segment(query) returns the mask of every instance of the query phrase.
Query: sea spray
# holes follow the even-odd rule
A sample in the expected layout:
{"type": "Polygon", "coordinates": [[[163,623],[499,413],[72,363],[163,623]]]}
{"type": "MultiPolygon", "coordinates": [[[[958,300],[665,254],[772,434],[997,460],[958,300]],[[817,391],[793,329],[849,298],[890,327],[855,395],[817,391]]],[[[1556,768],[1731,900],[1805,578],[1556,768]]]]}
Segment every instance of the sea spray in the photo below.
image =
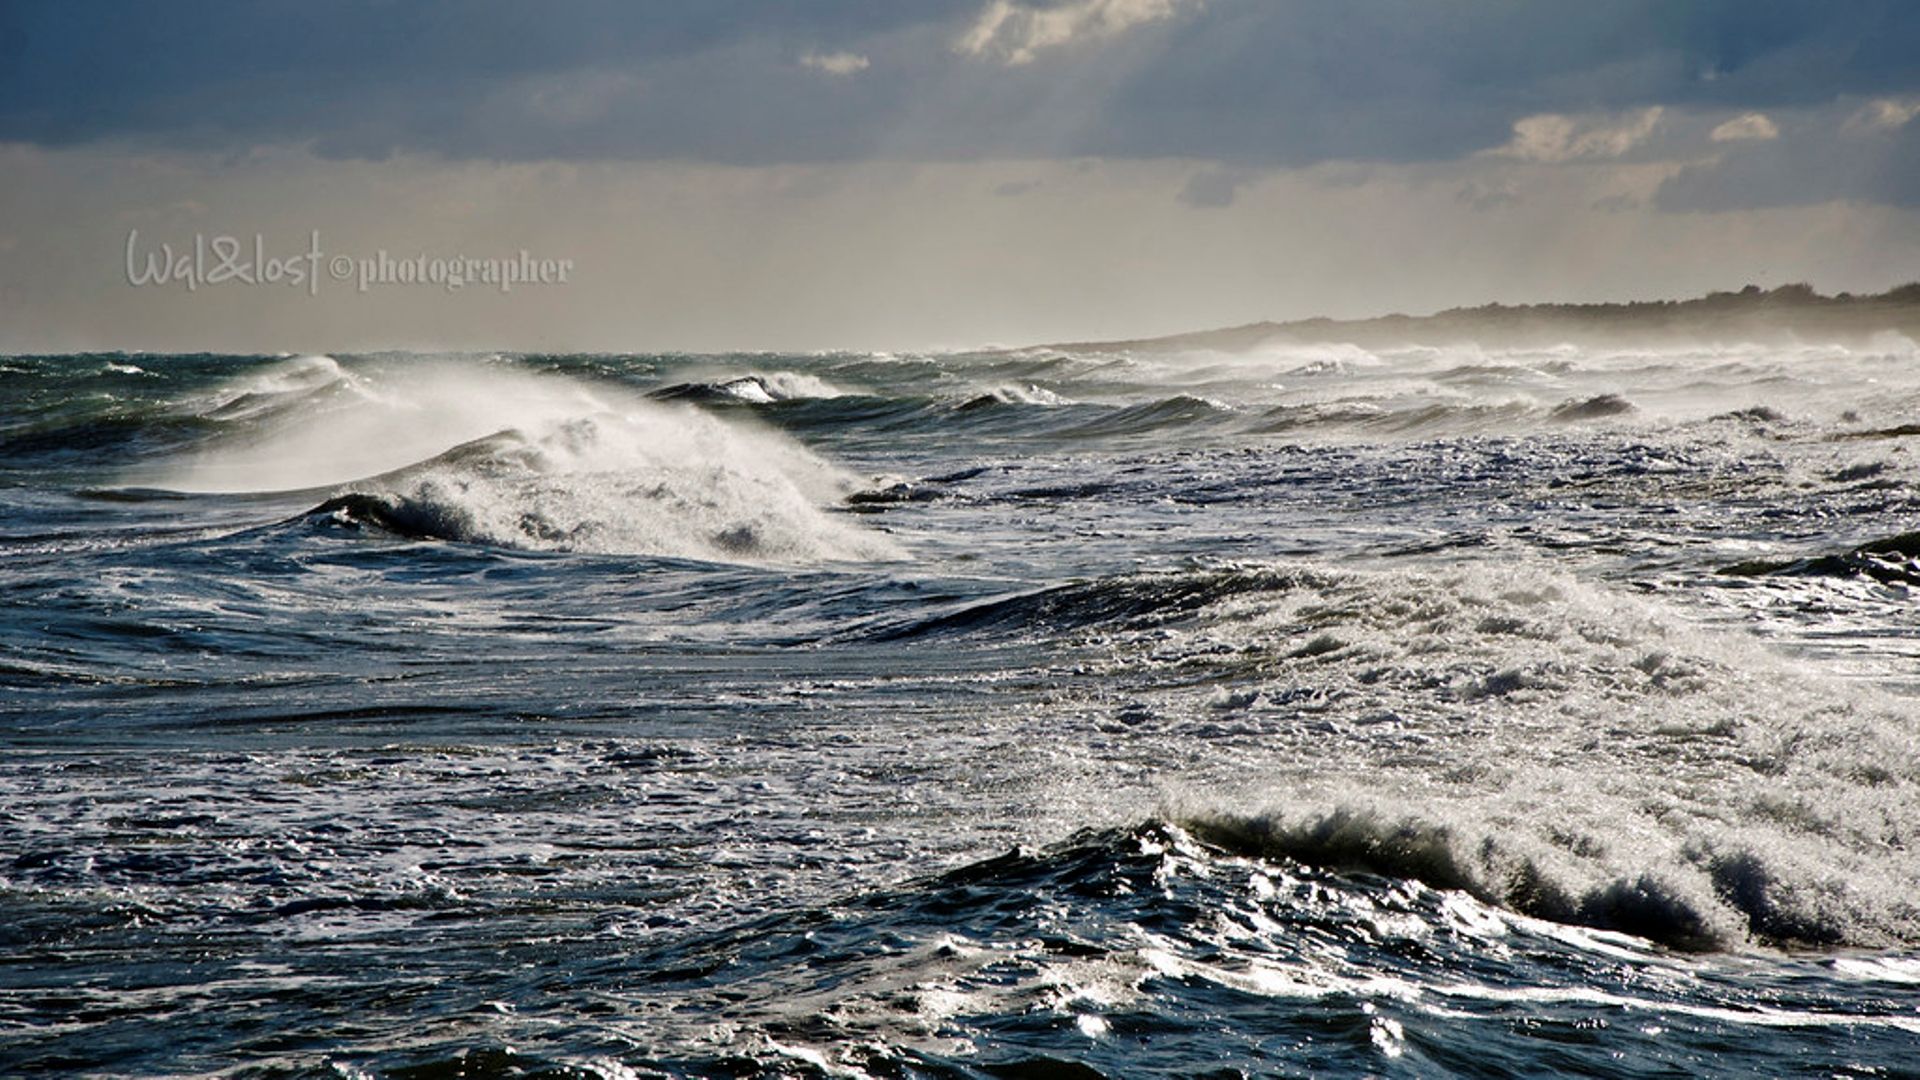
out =
{"type": "Polygon", "coordinates": [[[486,365],[403,360],[342,366],[328,358],[302,358],[244,378],[201,402],[206,414],[230,423],[211,447],[162,467],[149,485],[172,490],[240,492],[342,488],[323,508],[330,514],[416,536],[511,547],[774,563],[898,558],[902,550],[886,538],[828,510],[855,488],[851,477],[776,432],[679,404],[662,403],[614,385],[486,365]]]}
{"type": "Polygon", "coordinates": [[[0,990],[0,1072],[695,1075],[1703,1075],[1900,1073],[1914,1048],[1916,670],[1909,537],[1920,524],[1911,438],[1920,385],[1907,344],[1272,348],[1252,356],[1118,348],[965,355],[10,357],[0,419],[0,738],[0,905],[13,976],[0,990]],[[1610,393],[1635,407],[1558,424],[1551,411],[1610,393]],[[1036,387],[1065,401],[990,399],[1002,387],[1036,387]],[[912,559],[865,558],[869,541],[897,543],[912,559]]]}

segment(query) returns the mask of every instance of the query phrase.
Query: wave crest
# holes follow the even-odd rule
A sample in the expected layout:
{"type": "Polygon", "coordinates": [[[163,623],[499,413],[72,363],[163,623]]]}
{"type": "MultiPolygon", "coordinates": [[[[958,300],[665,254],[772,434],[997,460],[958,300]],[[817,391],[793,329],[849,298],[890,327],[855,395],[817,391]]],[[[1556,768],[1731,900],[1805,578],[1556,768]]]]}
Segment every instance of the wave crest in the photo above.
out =
{"type": "Polygon", "coordinates": [[[793,447],[762,433],[739,431],[690,411],[650,411],[634,414],[603,414],[525,430],[509,430],[470,443],[323,503],[316,511],[411,536],[525,549],[655,555],[716,561],[784,564],[895,558],[901,553],[890,541],[829,513],[820,504],[838,494],[842,485],[832,470],[793,447]]]}
{"type": "Polygon", "coordinates": [[[1498,571],[1457,566],[1441,573],[1272,565],[1120,576],[977,603],[915,625],[900,636],[1035,634],[1066,648],[1098,644],[1090,669],[1111,714],[1103,727],[1152,748],[1171,820],[1233,851],[1422,880],[1541,918],[1628,932],[1687,949],[1719,948],[1750,940],[1876,946],[1920,943],[1920,906],[1911,897],[1920,827],[1920,755],[1911,736],[1911,710],[1864,685],[1821,677],[1784,656],[1693,625],[1655,598],[1620,592],[1519,560],[1498,571]]]}
{"type": "Polygon", "coordinates": [[[557,375],[534,375],[505,364],[411,361],[346,365],[324,358],[304,358],[235,380],[217,410],[270,393],[274,407],[248,412],[210,447],[173,465],[147,485],[175,490],[225,492],[336,490],[316,509],[328,518],[414,536],[528,549],[615,553],[774,564],[894,558],[901,552],[889,539],[827,509],[855,488],[851,478],[782,435],[683,405],[652,401],[615,386],[557,375]]]}

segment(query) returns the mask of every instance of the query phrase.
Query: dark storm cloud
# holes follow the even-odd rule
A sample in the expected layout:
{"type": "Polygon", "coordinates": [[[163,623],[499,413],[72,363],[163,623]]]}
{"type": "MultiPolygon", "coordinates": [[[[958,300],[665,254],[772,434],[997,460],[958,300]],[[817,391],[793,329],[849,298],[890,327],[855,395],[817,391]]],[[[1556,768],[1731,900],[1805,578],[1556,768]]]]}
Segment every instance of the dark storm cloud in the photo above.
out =
{"type": "Polygon", "coordinates": [[[1251,168],[1347,159],[1408,162],[1452,159],[1505,142],[1516,119],[1534,113],[1669,107],[1776,109],[1920,90],[1920,21],[1908,0],[1810,2],[1642,0],[1589,4],[1408,0],[1070,0],[1052,7],[1106,16],[1121,32],[1021,51],[1005,40],[971,53],[960,44],[990,9],[984,0],[630,3],[383,2],[154,4],[19,0],[0,9],[0,139],[59,145],[107,139],[221,150],[268,142],[310,142],[326,156],[379,158],[398,151],[491,159],[687,159],[739,163],[1020,156],[1196,157],[1251,168]]]}
{"type": "Polygon", "coordinates": [[[399,150],[494,158],[842,157],[859,151],[849,133],[873,112],[866,102],[849,102],[800,61],[802,52],[845,39],[879,36],[969,9],[967,2],[905,5],[878,0],[780,3],[714,0],[678,5],[591,0],[536,4],[491,0],[355,1],[321,4],[275,0],[168,5],[25,0],[0,7],[0,138],[56,145],[119,137],[196,148],[310,140],[336,156],[380,157],[399,150]]]}

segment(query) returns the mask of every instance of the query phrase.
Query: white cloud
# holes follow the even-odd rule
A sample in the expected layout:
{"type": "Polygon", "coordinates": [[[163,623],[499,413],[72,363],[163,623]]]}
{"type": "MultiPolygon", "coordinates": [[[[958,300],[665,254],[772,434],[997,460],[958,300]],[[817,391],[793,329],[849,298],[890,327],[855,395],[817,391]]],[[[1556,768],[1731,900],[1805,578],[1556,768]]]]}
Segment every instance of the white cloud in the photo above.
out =
{"type": "Polygon", "coordinates": [[[827,54],[809,53],[802,57],[800,61],[804,66],[836,76],[850,76],[866,70],[871,64],[866,56],[850,52],[836,52],[827,54]]]}
{"type": "Polygon", "coordinates": [[[1576,116],[1561,114],[1535,114],[1514,122],[1512,139],[1506,144],[1489,152],[1493,155],[1547,163],[1618,158],[1646,139],[1658,124],[1665,111],[1660,105],[1622,115],[1576,116]]]}
{"type": "Polygon", "coordinates": [[[1888,98],[1871,101],[1851,116],[1845,124],[1844,130],[1853,134],[1898,130],[1920,115],[1920,99],[1896,99],[1888,98]]]}
{"type": "Polygon", "coordinates": [[[1716,126],[1709,135],[1710,141],[1719,142],[1756,140],[1762,141],[1776,139],[1780,133],[1775,122],[1763,113],[1749,112],[1716,126]]]}
{"type": "Polygon", "coordinates": [[[991,0],[971,27],[955,45],[959,53],[994,59],[1011,66],[1029,63],[1041,52],[1078,42],[1115,37],[1136,26],[1173,17],[1181,7],[1196,4],[1199,0],[1074,0],[1051,7],[1039,7],[1013,0],[991,0]]]}

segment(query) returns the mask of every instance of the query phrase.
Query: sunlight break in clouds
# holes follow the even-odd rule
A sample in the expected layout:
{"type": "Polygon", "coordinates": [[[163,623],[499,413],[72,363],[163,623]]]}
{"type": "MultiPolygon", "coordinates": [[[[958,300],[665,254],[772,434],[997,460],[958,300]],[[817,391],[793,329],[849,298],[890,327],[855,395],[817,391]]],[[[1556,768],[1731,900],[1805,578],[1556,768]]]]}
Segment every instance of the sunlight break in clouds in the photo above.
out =
{"type": "Polygon", "coordinates": [[[1763,141],[1775,139],[1779,134],[1777,125],[1764,113],[1750,112],[1718,125],[1709,135],[1710,141],[1719,142],[1755,140],[1763,141]]]}
{"type": "Polygon", "coordinates": [[[1889,98],[1872,101],[1855,113],[1847,122],[1844,130],[1852,133],[1893,131],[1902,128],[1920,114],[1920,99],[1895,99],[1889,98]]]}
{"type": "Polygon", "coordinates": [[[866,70],[870,65],[869,57],[851,52],[836,52],[827,54],[809,53],[801,58],[801,63],[805,66],[835,76],[850,76],[866,70]]]}
{"type": "Polygon", "coordinates": [[[1528,116],[1514,122],[1511,141],[1489,152],[1494,155],[1546,163],[1619,158],[1646,139],[1658,124],[1665,111],[1660,105],[1622,115],[1584,117],[1551,113],[1528,116]]]}
{"type": "Polygon", "coordinates": [[[1112,38],[1136,26],[1173,17],[1181,7],[1196,4],[1199,0],[1079,0],[1051,8],[1039,8],[1010,0],[993,0],[957,44],[957,50],[970,56],[994,58],[1011,67],[1031,62],[1038,53],[1082,40],[1112,38]]]}

